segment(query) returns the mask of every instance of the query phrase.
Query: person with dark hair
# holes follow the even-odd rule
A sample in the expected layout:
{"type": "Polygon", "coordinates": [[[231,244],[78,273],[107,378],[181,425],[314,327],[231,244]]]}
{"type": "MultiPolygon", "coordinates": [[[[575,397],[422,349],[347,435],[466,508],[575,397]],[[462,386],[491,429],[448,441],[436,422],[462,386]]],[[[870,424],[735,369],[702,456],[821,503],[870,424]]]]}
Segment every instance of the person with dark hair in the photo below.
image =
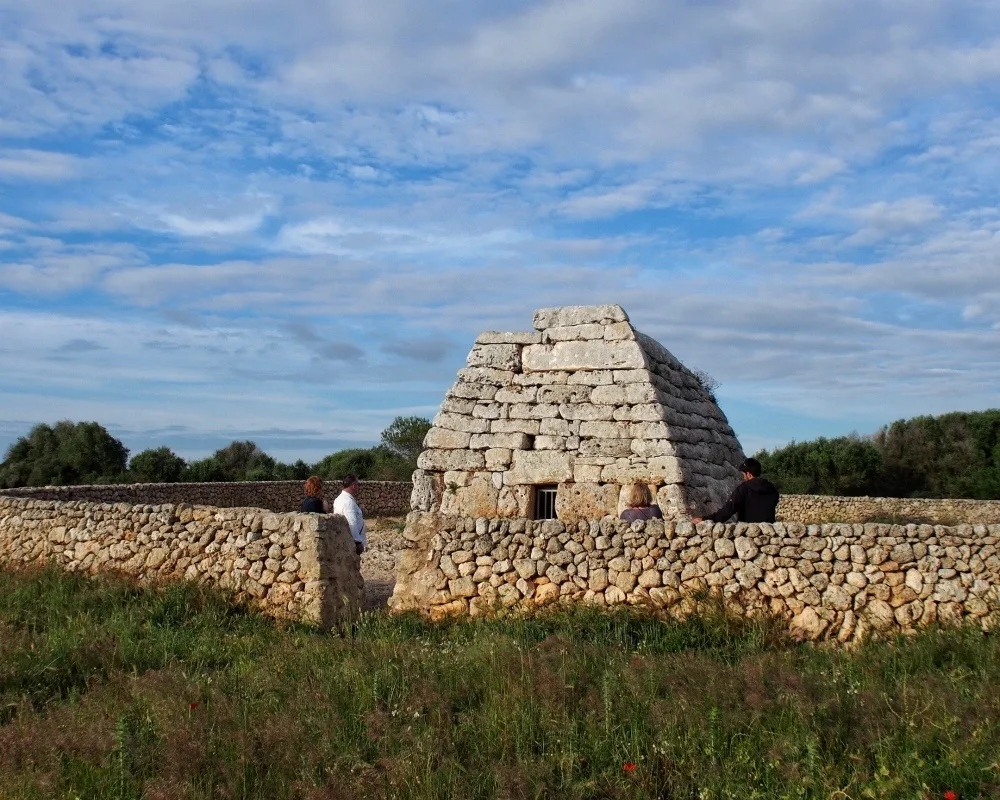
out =
{"type": "Polygon", "coordinates": [[[344,477],[342,482],[343,488],[335,500],[333,506],[333,513],[342,515],[347,519],[352,537],[355,542],[358,555],[360,555],[365,551],[367,544],[365,523],[362,511],[355,497],[360,487],[360,482],[354,474],[349,474],[344,477]]]}
{"type": "Polygon", "coordinates": [[[300,504],[300,512],[305,513],[330,513],[330,508],[329,504],[323,497],[323,487],[322,480],[316,476],[312,476],[306,480],[305,487],[305,495],[300,504]]]}
{"type": "Polygon", "coordinates": [[[744,478],[743,482],[736,487],[728,501],[715,513],[702,517],[692,518],[696,524],[706,519],[715,522],[725,522],[735,515],[738,522],[774,522],[777,506],[780,498],[777,488],[769,481],[761,476],[762,466],[759,461],[753,458],[746,458],[738,468],[744,478]]]}
{"type": "Polygon", "coordinates": [[[637,481],[630,486],[627,498],[627,507],[621,512],[620,519],[630,522],[638,520],[646,520],[655,518],[662,519],[662,512],[658,505],[653,504],[651,492],[647,484],[637,481]]]}

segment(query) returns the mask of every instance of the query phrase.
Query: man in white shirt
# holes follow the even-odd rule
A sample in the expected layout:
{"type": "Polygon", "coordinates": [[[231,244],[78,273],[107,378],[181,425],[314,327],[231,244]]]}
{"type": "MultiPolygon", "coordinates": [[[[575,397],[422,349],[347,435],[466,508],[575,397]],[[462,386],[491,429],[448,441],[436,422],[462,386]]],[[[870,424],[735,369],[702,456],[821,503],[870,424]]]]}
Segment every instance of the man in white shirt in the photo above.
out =
{"type": "Polygon", "coordinates": [[[342,515],[347,519],[351,533],[356,545],[358,556],[365,551],[367,544],[365,523],[362,511],[355,498],[356,494],[360,487],[360,483],[355,475],[349,474],[343,478],[343,488],[341,492],[336,498],[333,505],[333,513],[342,515]]]}

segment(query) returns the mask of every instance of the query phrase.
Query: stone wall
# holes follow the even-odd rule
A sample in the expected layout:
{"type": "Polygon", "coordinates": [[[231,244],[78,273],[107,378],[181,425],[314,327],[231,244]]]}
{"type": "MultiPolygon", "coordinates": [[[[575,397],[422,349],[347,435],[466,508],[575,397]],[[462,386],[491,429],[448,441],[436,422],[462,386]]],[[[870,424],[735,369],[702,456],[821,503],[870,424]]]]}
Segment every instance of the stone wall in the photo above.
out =
{"type": "Polygon", "coordinates": [[[706,593],[718,595],[734,613],[750,615],[765,613],[787,619],[793,633],[801,638],[852,641],[870,632],[893,633],[936,622],[955,623],[966,619],[989,629],[1000,623],[1000,525],[921,526],[824,524],[807,526],[795,523],[720,525],[654,520],[629,524],[608,518],[567,524],[557,520],[462,518],[414,511],[406,525],[407,549],[397,556],[398,576],[390,607],[395,612],[416,609],[436,618],[450,614],[478,614],[502,607],[532,608],[561,600],[600,604],[650,604],[680,618],[697,610],[706,593]]]}
{"type": "Polygon", "coordinates": [[[217,586],[256,604],[269,616],[309,621],[327,627],[351,616],[362,606],[363,590],[359,559],[345,519],[341,516],[290,513],[276,514],[257,508],[215,508],[185,505],[131,505],[0,497],[0,562],[16,566],[50,562],[68,570],[92,572],[115,571],[148,580],[186,579],[217,586]]]}
{"type": "MultiPolygon", "coordinates": [[[[258,508],[278,512],[297,512],[303,495],[303,481],[270,481],[266,482],[198,483],[160,483],[43,487],[28,487],[0,490],[0,495],[49,500],[70,500],[103,503],[126,503],[151,505],[168,504],[185,504],[209,506],[220,508],[258,508]]],[[[408,482],[362,481],[357,499],[367,517],[404,515],[408,512],[412,485],[408,482]]],[[[334,480],[324,484],[326,498],[332,502],[340,490],[334,480]]]]}
{"type": "Polygon", "coordinates": [[[777,510],[778,519],[783,521],[807,523],[830,522],[916,522],[952,525],[963,523],[976,524],[1000,523],[1000,500],[846,497],[810,495],[783,495],[777,510]]]}

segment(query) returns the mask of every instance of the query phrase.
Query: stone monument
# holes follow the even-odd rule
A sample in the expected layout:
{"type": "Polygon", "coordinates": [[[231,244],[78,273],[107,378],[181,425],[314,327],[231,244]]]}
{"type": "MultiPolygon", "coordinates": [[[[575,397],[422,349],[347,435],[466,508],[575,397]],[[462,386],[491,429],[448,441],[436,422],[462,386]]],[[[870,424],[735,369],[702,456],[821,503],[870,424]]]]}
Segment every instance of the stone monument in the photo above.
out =
{"type": "Polygon", "coordinates": [[[413,479],[411,510],[453,516],[499,518],[556,518],[568,522],[614,516],[623,508],[625,493],[632,482],[646,482],[666,519],[679,519],[712,511],[724,502],[741,477],[735,468],[745,456],[725,416],[695,375],[655,340],[635,330],[620,305],[545,308],[534,312],[533,331],[521,333],[485,332],[479,335],[429,431],[413,479]]]}

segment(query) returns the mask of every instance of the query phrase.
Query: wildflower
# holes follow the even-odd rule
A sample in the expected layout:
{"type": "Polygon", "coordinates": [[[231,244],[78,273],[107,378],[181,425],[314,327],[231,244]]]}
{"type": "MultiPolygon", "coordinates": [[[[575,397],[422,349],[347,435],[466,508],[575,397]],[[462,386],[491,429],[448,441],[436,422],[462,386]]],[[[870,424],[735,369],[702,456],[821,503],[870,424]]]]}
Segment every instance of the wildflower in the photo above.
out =
{"type": "Polygon", "coordinates": [[[623,769],[627,774],[631,774],[636,770],[637,766],[634,762],[625,762],[623,765],[623,769]]]}
{"type": "Polygon", "coordinates": [[[198,703],[196,702],[190,702],[188,706],[189,711],[195,711],[198,707],[198,703]]]}
{"type": "Polygon", "coordinates": [[[945,800],[958,800],[958,796],[955,792],[950,790],[945,791],[943,796],[945,800]]]}

